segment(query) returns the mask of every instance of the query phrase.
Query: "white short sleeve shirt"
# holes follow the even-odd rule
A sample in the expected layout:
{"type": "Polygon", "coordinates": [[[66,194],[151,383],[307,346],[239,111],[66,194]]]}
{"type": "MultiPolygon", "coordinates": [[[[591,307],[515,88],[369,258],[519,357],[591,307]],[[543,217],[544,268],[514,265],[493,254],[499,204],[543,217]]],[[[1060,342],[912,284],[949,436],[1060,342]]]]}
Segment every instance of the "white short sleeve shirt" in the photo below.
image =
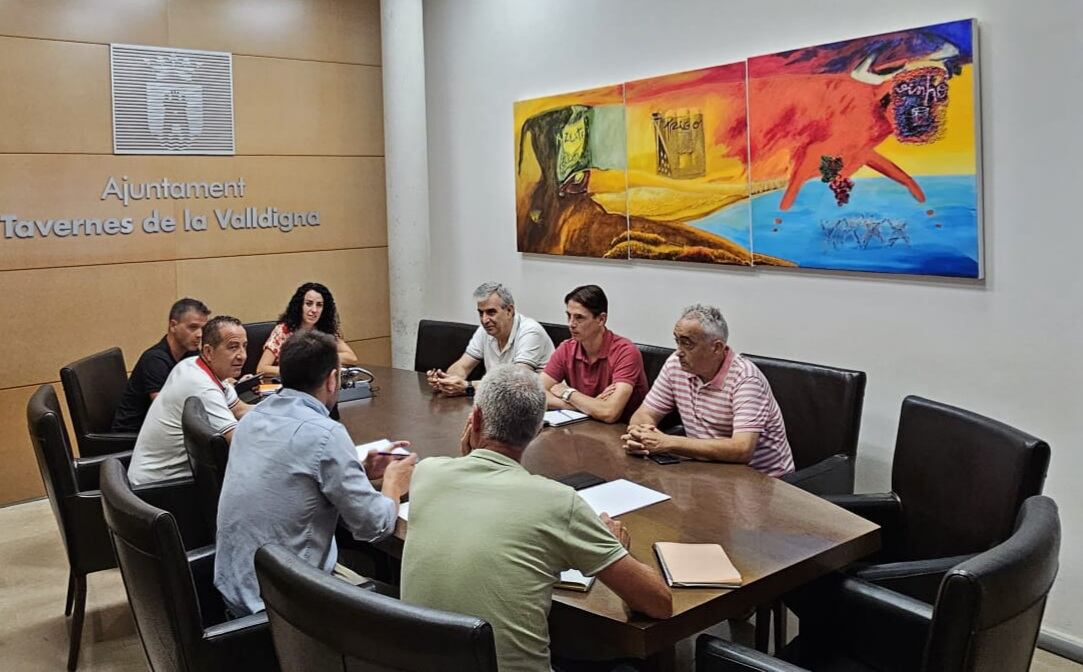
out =
{"type": "Polygon", "coordinates": [[[485,332],[484,328],[479,326],[472,337],[465,351],[466,355],[483,362],[487,371],[501,364],[524,364],[536,371],[543,369],[554,350],[553,343],[546,331],[537,321],[522,314],[516,313],[508,341],[503,349],[498,348],[496,338],[485,332]]]}
{"type": "Polygon", "coordinates": [[[185,358],[174,367],[158,395],[152,402],[138,436],[128,471],[129,480],[134,485],[175,478],[191,476],[181,425],[184,404],[189,397],[196,396],[202,400],[210,423],[216,432],[225,433],[234,428],[237,422],[231,409],[239,400],[232,386],[218,381],[198,356],[185,358]]]}

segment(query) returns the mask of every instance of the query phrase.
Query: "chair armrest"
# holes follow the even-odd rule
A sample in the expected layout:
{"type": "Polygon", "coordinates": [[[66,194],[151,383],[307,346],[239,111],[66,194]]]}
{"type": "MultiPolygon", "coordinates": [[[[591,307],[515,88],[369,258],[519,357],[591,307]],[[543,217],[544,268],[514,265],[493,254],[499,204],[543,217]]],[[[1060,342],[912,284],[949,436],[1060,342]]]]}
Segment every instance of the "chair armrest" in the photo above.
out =
{"type": "Polygon", "coordinates": [[[105,461],[115,457],[127,468],[131,458],[131,450],[88,457],[78,457],[73,460],[73,467],[76,475],[77,485],[80,491],[98,490],[100,481],[100,470],[105,461]]]}
{"type": "Polygon", "coordinates": [[[81,437],[78,441],[80,456],[93,457],[105,455],[112,453],[127,451],[134,449],[138,433],[89,433],[81,437]]]}
{"type": "Polygon", "coordinates": [[[215,625],[205,629],[203,635],[203,664],[198,669],[235,672],[239,670],[276,670],[280,669],[273,645],[272,636],[266,611],[215,625]]]}
{"type": "Polygon", "coordinates": [[[696,641],[696,672],[750,672],[756,670],[767,672],[804,672],[804,669],[750,648],[709,635],[699,635],[696,641]]]}
{"type": "Polygon", "coordinates": [[[887,493],[839,495],[824,495],[825,499],[880,526],[881,530],[881,551],[874,556],[872,560],[888,560],[897,557],[897,549],[900,542],[900,532],[902,516],[902,502],[894,492],[887,493]]]}
{"type": "Polygon", "coordinates": [[[785,481],[813,494],[822,495],[845,495],[852,494],[854,485],[854,472],[852,460],[845,454],[836,454],[819,462],[781,477],[785,481]]]}
{"type": "Polygon", "coordinates": [[[194,549],[209,544],[213,544],[215,540],[211,538],[198,503],[198,497],[193,478],[179,478],[133,486],[133,492],[146,502],[173,514],[186,549],[194,549]]]}
{"type": "Polygon", "coordinates": [[[925,643],[932,623],[933,608],[930,604],[859,579],[848,577],[841,581],[834,595],[827,622],[816,626],[817,632],[824,632],[823,627],[829,628],[830,636],[845,650],[866,661],[880,661],[880,665],[873,664],[876,669],[921,669],[925,643]]]}
{"type": "Polygon", "coordinates": [[[958,564],[972,558],[973,554],[923,560],[865,565],[850,569],[848,573],[854,577],[923,601],[929,604],[935,604],[942,578],[949,570],[958,564]]]}

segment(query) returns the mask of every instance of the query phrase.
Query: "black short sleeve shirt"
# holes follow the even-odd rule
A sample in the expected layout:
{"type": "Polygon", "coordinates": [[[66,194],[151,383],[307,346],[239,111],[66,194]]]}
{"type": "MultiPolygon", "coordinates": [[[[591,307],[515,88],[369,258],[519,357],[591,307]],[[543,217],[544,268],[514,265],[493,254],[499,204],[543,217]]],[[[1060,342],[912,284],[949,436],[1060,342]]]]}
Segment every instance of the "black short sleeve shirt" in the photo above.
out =
{"type": "MultiPolygon", "coordinates": [[[[127,387],[115,412],[112,428],[113,432],[139,432],[151,403],[150,394],[159,392],[177,362],[172,355],[165,337],[143,353],[140,357],[128,381],[127,387]]],[[[185,357],[196,353],[186,353],[185,357]]]]}

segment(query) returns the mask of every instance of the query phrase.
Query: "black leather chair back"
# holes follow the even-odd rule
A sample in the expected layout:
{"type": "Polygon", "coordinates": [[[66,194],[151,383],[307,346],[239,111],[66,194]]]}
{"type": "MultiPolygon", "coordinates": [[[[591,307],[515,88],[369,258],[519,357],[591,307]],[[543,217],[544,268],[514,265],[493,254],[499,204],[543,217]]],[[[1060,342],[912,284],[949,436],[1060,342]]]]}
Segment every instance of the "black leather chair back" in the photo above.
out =
{"type": "Polygon", "coordinates": [[[642,355],[644,370],[647,378],[648,386],[653,385],[656,379],[667,359],[674,353],[674,349],[660,346],[641,344],[636,344],[642,355]]]}
{"type": "Polygon", "coordinates": [[[69,527],[71,523],[63,500],[78,493],[78,486],[72,462],[73,458],[57,395],[52,385],[46,384],[40,386],[30,398],[27,408],[27,420],[29,433],[45,489],[71,562],[72,550],[69,546],[69,527]]]}
{"type": "Polygon", "coordinates": [[[281,545],[267,545],[258,550],[255,559],[256,571],[271,625],[275,646],[282,668],[313,672],[350,670],[361,672],[434,672],[440,670],[495,672],[497,668],[492,627],[482,619],[416,606],[348,584],[312,567],[281,545]]]}
{"type": "MultiPolygon", "coordinates": [[[[470,324],[422,319],[419,323],[415,355],[414,370],[419,372],[438,368],[445,370],[462,356],[473,334],[478,328],[477,324],[470,324]]],[[[484,373],[484,365],[480,364],[470,376],[471,379],[479,379],[484,373]]]]}
{"type": "Polygon", "coordinates": [[[996,420],[941,403],[910,395],[903,400],[892,469],[892,489],[903,501],[899,560],[915,560],[975,553],[988,549],[1010,536],[1019,508],[1027,498],[1042,492],[1050,456],[1050,446],[1045,442],[996,420]]]}
{"type": "Polygon", "coordinates": [[[102,468],[101,488],[104,513],[138,631],[152,670],[195,670],[200,666],[192,654],[203,635],[202,618],[183,544],[173,515],[146,503],[133,493],[121,463],[110,459],[102,468]]]}
{"type": "Polygon", "coordinates": [[[229,443],[222,434],[215,432],[209,421],[204,405],[198,397],[191,397],[186,400],[182,414],[182,429],[190,466],[193,474],[198,502],[210,539],[216,538],[216,524],[218,504],[229,454],[229,443]]]}
{"type": "Polygon", "coordinates": [[[866,382],[865,372],[803,362],[746,354],[745,358],[753,362],[764,374],[782,413],[796,468],[800,470],[818,463],[834,455],[843,454],[853,460],[856,456],[866,382]]]}
{"type": "Polygon", "coordinates": [[[553,342],[555,346],[559,346],[562,342],[571,338],[570,330],[566,324],[562,324],[543,322],[539,323],[545,330],[553,342]]]}
{"type": "Polygon", "coordinates": [[[266,342],[277,323],[276,321],[264,321],[260,322],[247,323],[243,325],[246,331],[247,343],[246,352],[247,356],[246,361],[242,369],[242,375],[253,374],[255,373],[266,342]]]}
{"type": "Polygon", "coordinates": [[[1024,501],[1013,535],[1001,544],[956,566],[945,575],[940,587],[926,650],[924,670],[930,671],[959,671],[996,670],[1000,672],[1026,672],[1030,667],[1047,597],[1057,573],[1061,532],[1058,511],[1054,502],[1047,497],[1035,496],[1024,501]]]}
{"type": "Polygon", "coordinates": [[[81,455],[86,456],[96,454],[94,449],[84,438],[90,434],[110,432],[115,411],[122,397],[127,384],[127,374],[122,351],[117,346],[72,362],[59,371],[81,455]]]}

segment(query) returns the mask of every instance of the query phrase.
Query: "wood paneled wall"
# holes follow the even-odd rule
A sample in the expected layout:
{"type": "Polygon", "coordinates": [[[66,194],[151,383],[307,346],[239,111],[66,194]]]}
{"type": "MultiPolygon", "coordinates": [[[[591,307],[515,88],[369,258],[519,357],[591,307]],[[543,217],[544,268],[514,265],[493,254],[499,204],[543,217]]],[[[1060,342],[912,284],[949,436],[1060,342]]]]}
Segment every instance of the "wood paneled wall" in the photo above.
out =
{"type": "Polygon", "coordinates": [[[363,361],[385,365],[391,361],[378,0],[39,0],[0,3],[0,213],[26,218],[133,217],[137,231],[121,236],[15,239],[0,238],[0,311],[6,316],[8,338],[0,353],[0,504],[41,496],[43,490],[26,429],[25,405],[37,385],[57,382],[61,365],[113,345],[122,347],[128,367],[164,333],[169,305],[182,295],[200,298],[216,313],[229,313],[247,321],[275,319],[297,285],[309,279],[326,283],[336,295],[345,337],[363,361]],[[236,156],[113,156],[108,43],[125,43],[233,52],[236,156]],[[244,199],[138,201],[128,206],[99,197],[109,177],[133,181],[231,181],[242,176],[247,184],[244,199]],[[320,211],[320,226],[293,229],[219,230],[211,209],[253,207],[320,211]],[[140,221],[154,209],[180,220],[185,208],[213,216],[206,231],[150,235],[140,230],[140,221]]]}

